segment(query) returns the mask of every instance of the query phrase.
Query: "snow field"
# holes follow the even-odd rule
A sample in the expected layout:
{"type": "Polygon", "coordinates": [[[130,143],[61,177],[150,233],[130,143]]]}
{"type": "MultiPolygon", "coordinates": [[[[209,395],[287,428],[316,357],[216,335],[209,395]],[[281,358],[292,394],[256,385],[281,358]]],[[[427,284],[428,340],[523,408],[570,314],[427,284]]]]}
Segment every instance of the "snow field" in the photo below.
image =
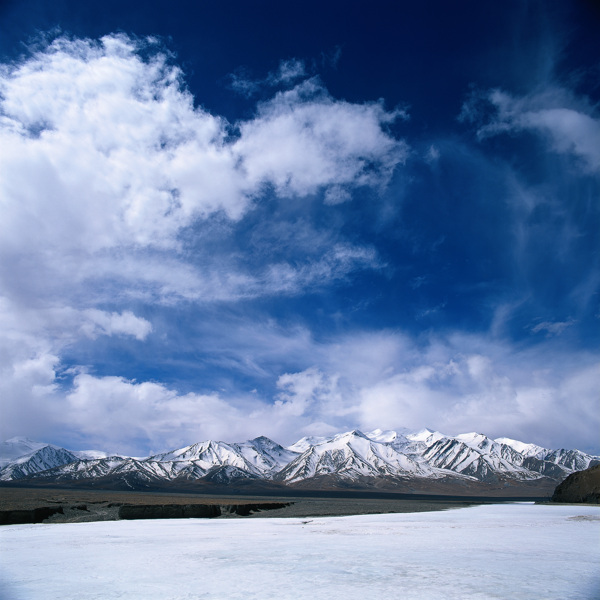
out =
{"type": "Polygon", "coordinates": [[[366,596],[409,600],[446,599],[594,600],[600,598],[600,507],[502,504],[439,512],[304,519],[160,520],[5,526],[0,529],[0,599],[5,600],[110,600],[118,598],[153,600],[327,599],[364,600],[366,596]]]}

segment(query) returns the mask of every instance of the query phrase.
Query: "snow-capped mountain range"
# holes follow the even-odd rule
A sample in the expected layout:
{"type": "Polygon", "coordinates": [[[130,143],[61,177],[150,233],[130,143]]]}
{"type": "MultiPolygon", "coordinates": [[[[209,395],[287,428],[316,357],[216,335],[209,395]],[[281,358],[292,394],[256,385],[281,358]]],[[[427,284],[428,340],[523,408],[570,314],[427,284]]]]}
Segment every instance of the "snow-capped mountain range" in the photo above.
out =
{"type": "Polygon", "coordinates": [[[506,438],[491,439],[479,433],[462,434],[454,437],[426,429],[418,432],[382,430],[378,429],[367,433],[355,430],[328,437],[307,437],[286,448],[263,436],[241,443],[206,441],[168,452],[141,458],[113,455],[95,451],[74,452],[58,447],[22,438],[14,438],[0,444],[0,481],[31,480],[42,482],[121,481],[128,487],[145,487],[166,482],[182,482],[199,481],[222,484],[243,480],[269,481],[279,485],[304,486],[324,481],[350,486],[354,484],[382,486],[381,482],[396,483],[419,480],[448,480],[460,483],[477,482],[502,483],[534,482],[538,480],[560,482],[571,473],[600,463],[600,457],[586,454],[577,450],[552,450],[506,438]]]}

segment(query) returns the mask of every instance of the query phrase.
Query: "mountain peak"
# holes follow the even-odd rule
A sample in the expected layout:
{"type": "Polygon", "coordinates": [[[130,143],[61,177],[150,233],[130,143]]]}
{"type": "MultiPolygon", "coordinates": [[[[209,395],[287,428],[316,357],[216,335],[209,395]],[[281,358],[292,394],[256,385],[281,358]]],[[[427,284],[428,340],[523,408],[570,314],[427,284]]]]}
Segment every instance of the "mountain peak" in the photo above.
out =
{"type": "Polygon", "coordinates": [[[441,439],[449,437],[437,431],[425,428],[413,433],[409,433],[404,436],[411,441],[417,442],[421,442],[432,443],[441,439]]]}
{"type": "Polygon", "coordinates": [[[248,443],[254,445],[271,447],[280,446],[271,439],[265,436],[259,436],[248,441],[248,443]]]}
{"type": "Polygon", "coordinates": [[[357,429],[353,429],[353,430],[347,432],[341,433],[335,436],[334,439],[351,438],[356,437],[365,439],[369,439],[363,432],[357,429]]]}

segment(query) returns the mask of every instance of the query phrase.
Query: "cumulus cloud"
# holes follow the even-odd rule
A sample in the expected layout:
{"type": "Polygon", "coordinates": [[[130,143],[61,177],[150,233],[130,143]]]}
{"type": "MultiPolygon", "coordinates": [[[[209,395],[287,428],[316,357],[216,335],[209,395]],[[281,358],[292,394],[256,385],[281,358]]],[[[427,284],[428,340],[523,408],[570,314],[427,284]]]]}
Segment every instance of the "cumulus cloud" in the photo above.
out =
{"type": "Polygon", "coordinates": [[[475,429],[492,437],[507,436],[552,447],[567,446],[576,438],[583,449],[594,450],[600,421],[592,409],[598,398],[594,386],[594,374],[600,366],[597,354],[565,349],[555,338],[550,338],[533,347],[518,350],[510,343],[491,339],[486,335],[434,335],[418,342],[397,331],[370,331],[350,333],[319,341],[305,328],[287,329],[273,323],[231,326],[220,340],[211,335],[207,353],[222,357],[226,350],[229,365],[235,364],[238,371],[263,382],[276,381],[274,395],[262,395],[262,406],[255,407],[248,422],[253,435],[264,434],[290,444],[302,435],[323,434],[358,427],[366,431],[377,427],[417,429],[426,426],[452,435],[475,429]]]}
{"type": "MultiPolygon", "coordinates": [[[[376,250],[333,234],[323,235],[307,224],[302,240],[297,233],[286,240],[286,251],[242,255],[235,237],[245,218],[266,199],[284,204],[314,195],[329,203],[351,200],[353,189],[367,186],[377,193],[404,159],[408,146],[389,133],[389,125],[403,115],[378,103],[357,104],[333,99],[317,79],[306,80],[306,66],[296,59],[284,60],[270,76],[270,85],[284,85],[289,89],[258,105],[254,116],[236,124],[203,109],[185,87],[183,73],[158,41],[114,34],[95,40],[60,37],[36,49],[30,56],[0,67],[0,304],[3,412],[6,434],[57,431],[68,421],[99,440],[114,441],[129,427],[148,446],[156,439],[140,424],[133,424],[135,414],[156,424],[163,443],[171,444],[180,426],[189,439],[218,435],[229,439],[246,422],[231,397],[182,395],[157,383],[139,383],[119,377],[97,377],[84,366],[63,359],[78,344],[94,345],[102,337],[116,344],[147,342],[154,326],[133,308],[141,304],[166,306],[189,302],[216,303],[271,295],[294,294],[348,278],[355,270],[382,268],[376,250]],[[121,425],[110,434],[111,413],[121,425]],[[302,256],[301,249],[310,245],[313,251],[302,256]],[[182,426],[186,418],[195,432],[182,426]]],[[[267,414],[259,402],[255,414],[267,414]]]]}
{"type": "MultiPolygon", "coordinates": [[[[277,381],[277,387],[281,390],[274,404],[276,413],[280,417],[304,417],[310,420],[316,417],[320,419],[335,417],[339,418],[344,416],[345,411],[338,383],[338,375],[325,375],[317,367],[311,367],[303,371],[295,373],[287,373],[280,376],[277,381]]],[[[305,425],[304,430],[309,429],[305,425]]]]}
{"type": "Polygon", "coordinates": [[[384,427],[434,428],[451,435],[476,430],[492,437],[504,435],[549,446],[568,446],[570,439],[578,439],[585,449],[592,450],[596,445],[596,433],[600,420],[593,414],[596,392],[592,383],[600,365],[597,356],[581,353],[576,357],[561,354],[556,348],[544,347],[517,352],[508,344],[486,340],[483,336],[434,337],[426,347],[417,348],[401,336],[395,335],[388,340],[388,349],[374,362],[368,351],[358,352],[346,367],[335,371],[339,377],[338,383],[345,391],[345,406],[364,430],[381,427],[382,414],[386,417],[384,427]],[[361,361],[361,354],[372,365],[366,368],[361,361]],[[565,420],[565,411],[569,411],[569,418],[565,420]],[[398,359],[398,351],[405,348],[398,359]]]}
{"type": "Polygon", "coordinates": [[[223,366],[262,384],[262,391],[225,390],[206,393],[182,393],[160,382],[135,381],[119,376],[100,376],[71,369],[72,381],[61,366],[59,356],[38,341],[38,346],[13,343],[9,351],[22,350],[2,367],[0,391],[5,399],[2,426],[48,437],[50,432],[64,439],[84,439],[102,449],[124,452],[153,452],[208,439],[235,441],[264,434],[287,445],[308,434],[327,434],[357,427],[366,431],[377,427],[418,429],[427,426],[451,435],[473,430],[495,437],[503,435],[551,447],[566,446],[575,438],[583,450],[595,448],[599,421],[596,409],[598,358],[591,353],[561,351],[551,338],[536,347],[517,351],[512,345],[475,335],[433,336],[418,344],[407,336],[393,331],[350,333],[319,341],[305,328],[284,328],[274,322],[263,324],[244,321],[239,325],[213,324],[218,335],[205,335],[205,352],[214,359],[214,366],[223,366]],[[24,419],[23,405],[30,412],[24,419]]]}
{"type": "Polygon", "coordinates": [[[278,93],[272,100],[261,105],[257,117],[253,120],[240,124],[240,138],[235,144],[236,153],[240,156],[247,179],[254,185],[272,184],[279,196],[304,196],[316,193],[319,189],[347,184],[378,186],[388,181],[395,167],[406,159],[407,146],[389,136],[381,127],[405,115],[401,110],[387,112],[380,103],[358,105],[332,99],[315,80],[309,80],[286,92],[278,93]]]}
{"type": "MultiPolygon", "coordinates": [[[[180,282],[170,275],[169,261],[201,280],[208,278],[187,260],[180,232],[217,214],[233,222],[241,219],[264,192],[273,189],[280,197],[303,196],[325,191],[328,200],[348,198],[352,186],[383,186],[406,153],[406,145],[385,132],[387,125],[402,115],[397,111],[386,111],[380,103],[354,104],[333,99],[316,80],[305,82],[261,105],[255,118],[234,125],[198,107],[183,85],[183,74],[152,40],[135,40],[122,35],[109,35],[98,41],[61,38],[17,64],[4,65],[0,73],[0,163],[0,193],[4,200],[0,232],[0,251],[5,265],[16,264],[53,275],[66,264],[71,278],[94,279],[98,270],[143,287],[145,281],[139,264],[127,269],[136,256],[144,263],[156,263],[149,279],[163,278],[166,289],[180,282]]],[[[279,75],[289,80],[302,74],[302,64],[297,61],[282,62],[279,75]]],[[[19,279],[19,272],[9,269],[5,274],[7,286],[19,279]]],[[[23,268],[23,280],[37,280],[23,268]]],[[[233,275],[241,286],[245,276],[233,275]]]]}
{"type": "Polygon", "coordinates": [[[180,70],[168,64],[167,57],[158,52],[147,62],[136,54],[142,44],[121,36],[107,36],[99,42],[59,39],[27,61],[3,69],[0,85],[3,120],[1,131],[3,173],[0,183],[3,196],[8,201],[3,222],[3,245],[20,245],[27,224],[29,241],[94,251],[119,245],[173,246],[175,233],[191,219],[222,210],[231,218],[239,218],[246,208],[248,200],[235,167],[235,158],[224,142],[227,126],[223,120],[193,106],[193,98],[182,88],[180,70]]]}
{"type": "MultiPolygon", "coordinates": [[[[261,319],[229,318],[225,310],[199,324],[195,352],[211,355],[205,362],[249,380],[257,393],[236,389],[236,382],[219,392],[183,393],[174,385],[95,373],[93,367],[77,363],[77,344],[151,344],[160,326],[150,318],[166,308],[236,302],[268,296],[295,295],[349,279],[355,271],[384,269],[384,262],[369,242],[344,239],[340,229],[325,232],[303,222],[247,224],[263,205],[278,208],[271,215],[318,201],[330,205],[322,209],[335,214],[360,188],[379,192],[408,156],[408,145],[390,133],[393,123],[407,116],[400,110],[387,110],[382,102],[353,103],[334,99],[317,78],[306,79],[306,67],[298,60],[283,61],[270,82],[287,88],[259,104],[253,117],[234,124],[203,109],[185,88],[183,74],[157,42],[110,34],[98,41],[60,38],[27,58],[0,68],[0,395],[3,399],[2,432],[41,438],[84,439],[88,445],[125,452],[161,450],[209,438],[232,440],[263,434],[290,444],[299,435],[331,433],[349,427],[434,427],[451,434],[474,429],[554,446],[572,434],[590,446],[596,443],[594,357],[580,351],[569,356],[551,343],[571,323],[543,321],[530,330],[549,333],[536,350],[520,350],[483,336],[437,337],[415,341],[397,331],[353,332],[316,340],[307,328],[261,319]],[[248,227],[260,227],[260,243],[248,240],[248,227]],[[572,418],[564,424],[566,406],[572,418]]],[[[514,97],[503,92],[485,92],[465,105],[462,116],[476,123],[481,137],[529,130],[546,136],[554,151],[576,156],[586,170],[598,169],[597,120],[593,109],[565,94],[514,97]]],[[[432,164],[454,154],[436,141],[426,156],[432,164]]],[[[413,290],[423,288],[423,278],[412,279],[413,290]]]]}
{"type": "Polygon", "coordinates": [[[66,395],[64,407],[68,412],[66,422],[87,439],[120,452],[134,452],[141,447],[150,452],[183,446],[193,440],[220,439],[230,441],[244,435],[248,406],[242,412],[231,400],[227,402],[215,394],[180,394],[159,383],[149,382],[137,382],[114,376],[98,377],[88,374],[80,374],[75,377],[72,390],[66,395]]]}

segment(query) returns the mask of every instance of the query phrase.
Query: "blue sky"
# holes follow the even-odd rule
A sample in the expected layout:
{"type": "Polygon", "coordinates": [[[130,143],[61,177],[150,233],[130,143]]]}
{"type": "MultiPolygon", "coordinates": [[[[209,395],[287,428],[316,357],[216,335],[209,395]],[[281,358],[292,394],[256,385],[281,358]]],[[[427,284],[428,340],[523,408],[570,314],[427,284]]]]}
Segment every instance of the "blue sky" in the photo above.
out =
{"type": "Polygon", "coordinates": [[[24,435],[76,449],[95,448],[142,455],[211,438],[236,442],[263,434],[285,444],[309,434],[324,435],[354,428],[434,428],[451,435],[469,431],[600,453],[599,393],[600,69],[599,10],[590,2],[221,2],[48,2],[24,0],[0,6],[0,390],[3,406],[0,438],[24,435]]]}

